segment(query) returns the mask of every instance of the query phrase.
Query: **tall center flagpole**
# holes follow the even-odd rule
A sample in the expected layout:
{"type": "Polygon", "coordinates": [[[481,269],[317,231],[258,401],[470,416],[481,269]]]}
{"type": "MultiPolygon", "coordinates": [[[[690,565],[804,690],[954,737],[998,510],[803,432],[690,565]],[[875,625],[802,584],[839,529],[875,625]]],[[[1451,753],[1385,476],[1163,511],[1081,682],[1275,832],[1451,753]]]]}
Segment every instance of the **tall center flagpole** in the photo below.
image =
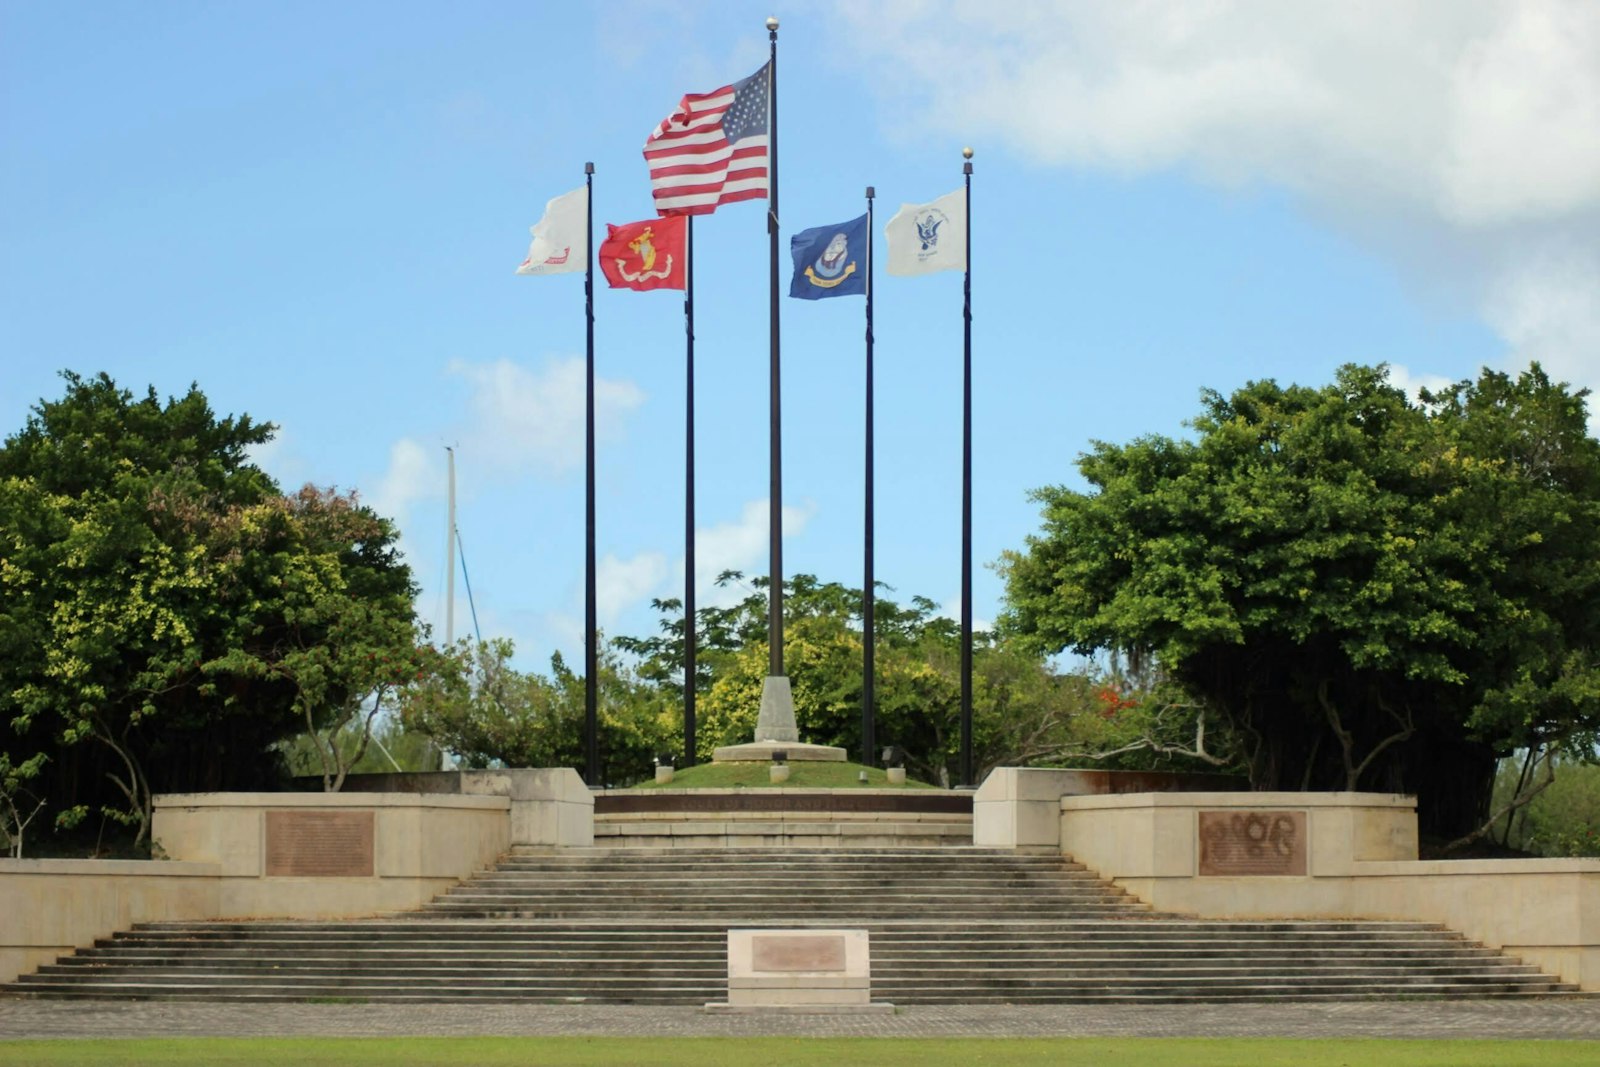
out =
{"type": "Polygon", "coordinates": [[[969,787],[975,785],[972,746],[972,550],[971,409],[971,204],[972,148],[963,148],[965,185],[966,264],[964,279],[963,442],[962,475],[962,551],[960,639],[961,643],[961,737],[960,767],[961,785],[969,787]]]}
{"type": "Polygon", "coordinates": [[[864,564],[863,599],[862,763],[868,767],[874,765],[875,684],[874,463],[874,342],[873,319],[873,211],[875,188],[868,186],[865,193],[867,201],[865,380],[864,564]]]}
{"type": "Polygon", "coordinates": [[[781,461],[779,238],[778,110],[777,79],[777,43],[778,19],[770,17],[764,22],[769,32],[770,51],[769,70],[769,209],[768,213],[770,284],[769,302],[770,344],[770,415],[769,532],[770,564],[768,593],[769,677],[784,676],[783,649],[782,492],[781,461]]]}
{"type": "Polygon", "coordinates": [[[593,162],[585,162],[587,213],[586,228],[586,443],[585,636],[585,780],[590,787],[600,786],[598,740],[598,633],[597,622],[595,508],[596,489],[595,460],[595,373],[594,318],[593,162]]]}
{"type": "Polygon", "coordinates": [[[768,627],[769,665],[762,686],[761,703],[754,736],[755,743],[799,743],[792,692],[783,664],[783,610],[780,345],[778,120],[777,79],[777,18],[766,19],[770,45],[768,100],[768,222],[770,265],[769,315],[770,319],[770,428],[769,531],[770,565],[768,589],[768,627]]]}
{"type": "Polygon", "coordinates": [[[685,306],[686,350],[686,418],[685,547],[684,632],[684,766],[694,766],[696,753],[696,708],[697,646],[695,588],[696,572],[695,539],[695,375],[694,352],[695,335],[694,320],[694,215],[688,215],[686,225],[686,289],[685,306]]]}

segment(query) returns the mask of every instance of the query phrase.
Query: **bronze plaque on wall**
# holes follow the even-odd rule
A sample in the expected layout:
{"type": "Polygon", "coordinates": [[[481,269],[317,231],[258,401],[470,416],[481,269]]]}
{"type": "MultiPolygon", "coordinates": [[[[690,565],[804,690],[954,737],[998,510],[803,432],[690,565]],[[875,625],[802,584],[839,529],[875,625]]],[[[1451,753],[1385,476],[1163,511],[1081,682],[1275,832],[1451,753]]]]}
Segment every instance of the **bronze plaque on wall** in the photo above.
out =
{"type": "Polygon", "coordinates": [[[752,937],[752,970],[760,972],[810,971],[844,971],[846,967],[846,950],[844,937],[835,935],[803,936],[769,936],[752,937]]]}
{"type": "Polygon", "coordinates": [[[1305,875],[1307,871],[1306,813],[1302,811],[1200,811],[1199,816],[1199,875],[1204,876],[1259,875],[1305,875]]]}
{"type": "Polygon", "coordinates": [[[298,877],[371,877],[374,873],[374,812],[290,811],[267,811],[265,833],[266,875],[298,877]]]}

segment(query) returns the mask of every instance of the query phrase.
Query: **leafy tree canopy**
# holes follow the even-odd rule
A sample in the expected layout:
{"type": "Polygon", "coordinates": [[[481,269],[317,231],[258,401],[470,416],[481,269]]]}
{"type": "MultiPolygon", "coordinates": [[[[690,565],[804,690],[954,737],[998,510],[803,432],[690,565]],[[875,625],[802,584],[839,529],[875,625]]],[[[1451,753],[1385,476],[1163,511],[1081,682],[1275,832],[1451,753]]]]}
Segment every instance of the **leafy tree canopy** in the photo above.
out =
{"type": "MultiPolygon", "coordinates": [[[[492,639],[483,643],[461,642],[447,653],[449,666],[403,692],[402,720],[407,730],[430,737],[467,767],[584,767],[585,686],[583,677],[569,669],[559,651],[552,656],[550,676],[518,671],[509,664],[515,648],[509,639],[492,639]]],[[[643,680],[610,649],[604,649],[600,663],[597,716],[602,780],[613,785],[629,785],[647,776],[655,755],[672,749],[682,722],[664,690],[643,680]]]]}
{"type": "Polygon", "coordinates": [[[1254,382],[1227,397],[1207,391],[1190,439],[1149,436],[1124,445],[1098,443],[1078,463],[1089,493],[1058,486],[1039,490],[1045,529],[1004,560],[1008,605],[1002,625],[1040,649],[1153,651],[1169,675],[1225,716],[1245,743],[1253,781],[1260,788],[1375,789],[1416,792],[1425,831],[1468,830],[1485,816],[1496,756],[1529,745],[1591,745],[1600,721],[1600,444],[1587,434],[1584,394],[1551,382],[1537,365],[1515,378],[1489,371],[1414,403],[1387,381],[1387,369],[1346,366],[1322,389],[1254,382]]]}
{"type": "Polygon", "coordinates": [[[274,428],[243,417],[216,418],[198,387],[163,403],[152,390],[138,400],[104,374],[90,380],[66,372],[66,396],[38,404],[25,427],[0,449],[0,726],[10,725],[3,747],[22,756],[49,752],[46,789],[56,807],[69,811],[106,803],[103,781],[113,782],[114,809],[145,829],[152,792],[249,787],[270,780],[277,771],[271,746],[304,725],[307,707],[314,726],[340,714],[373,682],[349,663],[351,653],[403,652],[414,647],[410,573],[396,555],[394,528],[350,497],[311,488],[285,498],[267,475],[249,461],[248,449],[270,439],[274,428]]]}
{"type": "MultiPolygon", "coordinates": [[[[980,777],[998,765],[1079,763],[1109,759],[1108,767],[1176,766],[1209,770],[1228,764],[1227,758],[1171,761],[1180,750],[1192,755],[1193,712],[1172,713],[1153,691],[1083,672],[1059,673],[1037,652],[980,632],[974,658],[974,754],[980,777]],[[1132,694],[1105,702],[1114,689],[1132,694]]],[[[879,595],[875,600],[875,738],[880,745],[903,747],[913,776],[949,785],[958,769],[960,700],[959,633],[956,622],[938,614],[934,601],[914,596],[906,608],[879,595]]],[[[812,742],[839,746],[861,758],[862,646],[862,590],[800,574],[785,583],[785,670],[790,680],[801,737],[812,742]]],[[[698,610],[698,760],[708,760],[716,747],[748,741],[754,730],[768,664],[766,578],[755,578],[742,600],[698,610]]],[[[640,676],[661,686],[670,702],[680,688],[684,667],[682,606],[674,599],[657,602],[661,632],[649,638],[617,637],[615,646],[638,657],[640,676]]],[[[743,582],[743,576],[733,571],[720,576],[724,588],[743,582]]]]}

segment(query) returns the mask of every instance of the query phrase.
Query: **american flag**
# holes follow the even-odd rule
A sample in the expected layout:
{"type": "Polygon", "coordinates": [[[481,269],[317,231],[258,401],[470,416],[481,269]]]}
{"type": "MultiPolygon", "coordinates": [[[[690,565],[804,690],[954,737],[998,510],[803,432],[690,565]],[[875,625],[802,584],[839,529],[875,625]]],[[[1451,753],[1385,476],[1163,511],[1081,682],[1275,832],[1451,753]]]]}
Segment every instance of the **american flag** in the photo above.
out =
{"type": "Polygon", "coordinates": [[[768,127],[769,63],[749,77],[709,93],[685,95],[679,106],[648,138],[643,151],[650,172],[656,208],[660,215],[695,215],[712,213],[721,204],[767,196],[768,184],[768,127]]]}

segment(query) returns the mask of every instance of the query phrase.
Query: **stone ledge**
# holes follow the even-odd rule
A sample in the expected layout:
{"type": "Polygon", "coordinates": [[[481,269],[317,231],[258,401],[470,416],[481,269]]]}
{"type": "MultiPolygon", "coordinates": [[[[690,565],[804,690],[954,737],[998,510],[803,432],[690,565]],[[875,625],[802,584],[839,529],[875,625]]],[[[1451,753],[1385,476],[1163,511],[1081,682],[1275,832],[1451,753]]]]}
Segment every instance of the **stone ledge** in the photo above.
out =
{"type": "Polygon", "coordinates": [[[972,824],[973,816],[960,812],[926,812],[894,810],[817,812],[775,810],[682,812],[674,811],[641,811],[607,812],[596,816],[596,826],[623,823],[629,824],[722,823],[744,827],[769,824],[784,825],[796,822],[824,822],[854,825],[869,825],[881,823],[887,819],[900,823],[925,823],[931,825],[956,825],[966,827],[972,824]],[[705,818],[685,818],[686,814],[700,814],[705,818]]]}
{"type": "Polygon", "coordinates": [[[735,1005],[724,1002],[707,1002],[702,1010],[708,1014],[746,1015],[751,1014],[780,1015],[893,1015],[897,1009],[892,1003],[884,1002],[856,1005],[735,1005]]]}
{"type": "Polygon", "coordinates": [[[662,821],[654,822],[610,821],[596,823],[595,837],[637,837],[668,838],[690,836],[710,836],[734,838],[756,836],[822,836],[839,838],[868,836],[877,837],[929,838],[970,837],[971,825],[965,822],[895,822],[879,821],[823,822],[811,820],[749,822],[741,824],[718,821],[662,821]]]}
{"type": "Polygon", "coordinates": [[[719,792],[678,791],[659,793],[653,790],[608,793],[596,798],[595,817],[668,813],[685,815],[702,814],[707,818],[723,818],[742,813],[792,813],[827,819],[850,811],[892,815],[918,813],[970,816],[973,809],[971,795],[934,790],[756,790],[719,792]]]}
{"type": "Polygon", "coordinates": [[[1365,808],[1409,810],[1415,808],[1415,797],[1397,794],[1330,792],[1253,792],[1219,793],[1190,792],[1065,796],[1059,802],[1062,811],[1077,811],[1137,808],[1254,809],[1328,809],[1343,810],[1365,808]]]}
{"type": "Polygon", "coordinates": [[[957,847],[967,844],[970,839],[965,835],[881,835],[847,839],[837,835],[788,834],[784,835],[752,835],[698,835],[675,837],[663,835],[642,837],[616,836],[602,836],[605,847],[666,852],[676,849],[724,849],[735,850],[743,848],[834,849],[842,852],[854,848],[920,848],[957,847]]]}
{"type": "Polygon", "coordinates": [[[933,795],[944,796],[956,794],[970,797],[970,793],[917,786],[896,786],[823,788],[790,786],[726,787],[668,787],[637,787],[622,789],[609,789],[597,792],[596,797],[661,796],[703,796],[707,797],[728,796],[772,795],[779,796],[878,796],[893,797],[933,795]]]}
{"type": "Polygon", "coordinates": [[[154,809],[189,809],[218,808],[264,810],[289,808],[328,809],[367,808],[496,810],[510,811],[511,800],[504,796],[404,793],[297,793],[236,792],[228,793],[160,794],[154,797],[154,809]]]}
{"type": "Polygon", "coordinates": [[[199,877],[214,878],[220,876],[221,864],[206,861],[70,859],[56,858],[16,859],[0,859],[0,875],[65,875],[107,877],[199,877]]]}
{"type": "Polygon", "coordinates": [[[846,751],[842,748],[804,743],[796,741],[756,741],[750,743],[719,747],[713,751],[713,762],[771,762],[775,752],[785,752],[787,762],[821,761],[826,762],[847,762],[846,751]]]}

